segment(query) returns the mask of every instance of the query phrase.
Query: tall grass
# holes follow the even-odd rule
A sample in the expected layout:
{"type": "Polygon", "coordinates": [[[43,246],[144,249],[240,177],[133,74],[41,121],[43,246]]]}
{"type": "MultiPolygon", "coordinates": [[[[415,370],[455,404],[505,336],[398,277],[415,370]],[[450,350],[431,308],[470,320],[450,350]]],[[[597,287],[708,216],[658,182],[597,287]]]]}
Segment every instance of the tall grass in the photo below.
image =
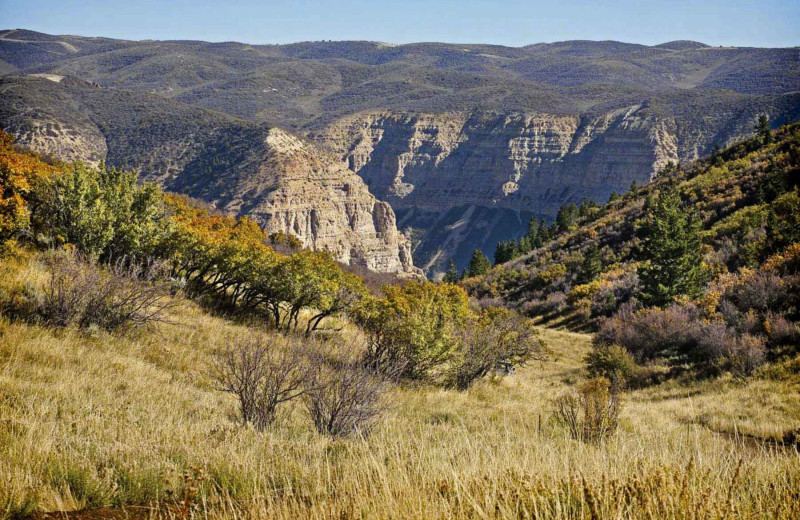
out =
{"type": "MultiPolygon", "coordinates": [[[[187,301],[179,301],[152,333],[127,336],[98,331],[58,330],[0,319],[0,517],[23,516],[32,512],[140,505],[150,516],[284,519],[307,518],[797,518],[800,514],[800,456],[795,449],[748,437],[780,437],[782,432],[800,427],[798,379],[733,381],[725,379],[669,384],[625,394],[619,432],[599,445],[580,443],[552,420],[552,398],[582,380],[581,361],[590,347],[590,336],[550,331],[542,333],[553,353],[547,361],[535,361],[504,380],[481,382],[466,392],[422,387],[399,387],[390,392],[392,405],[367,438],[333,440],[316,432],[299,402],[282,421],[262,431],[240,425],[235,397],[216,391],[211,369],[213,355],[232,341],[262,333],[212,316],[187,301]]],[[[0,261],[2,291],[42,280],[40,268],[21,258],[0,261]]]]}

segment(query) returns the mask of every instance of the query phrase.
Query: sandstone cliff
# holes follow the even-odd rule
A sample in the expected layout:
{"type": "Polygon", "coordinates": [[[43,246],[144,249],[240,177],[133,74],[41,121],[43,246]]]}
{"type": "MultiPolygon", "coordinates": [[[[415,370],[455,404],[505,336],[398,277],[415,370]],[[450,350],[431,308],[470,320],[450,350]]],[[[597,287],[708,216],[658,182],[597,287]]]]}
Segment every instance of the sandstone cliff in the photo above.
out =
{"type": "Polygon", "coordinates": [[[247,175],[240,176],[232,190],[236,195],[229,200],[221,201],[221,207],[235,213],[249,215],[271,232],[280,231],[298,236],[306,248],[331,251],[342,262],[363,265],[376,272],[417,273],[412,262],[410,246],[404,235],[397,230],[395,215],[390,205],[375,198],[360,178],[342,164],[332,159],[314,146],[287,132],[274,128],[269,130],[258,152],[262,159],[258,167],[247,175]]]}

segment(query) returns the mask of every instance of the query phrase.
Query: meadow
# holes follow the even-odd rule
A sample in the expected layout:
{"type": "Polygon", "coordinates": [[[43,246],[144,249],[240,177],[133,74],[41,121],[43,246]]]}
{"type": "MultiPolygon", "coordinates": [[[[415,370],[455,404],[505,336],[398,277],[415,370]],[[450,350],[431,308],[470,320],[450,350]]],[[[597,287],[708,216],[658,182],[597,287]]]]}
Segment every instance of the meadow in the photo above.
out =
{"type": "MultiPolygon", "coordinates": [[[[145,333],[125,334],[97,330],[59,329],[11,320],[0,313],[0,504],[1,518],[261,518],[265,519],[380,518],[800,518],[800,453],[785,435],[800,428],[800,380],[795,360],[767,366],[745,380],[726,376],[697,381],[675,380],[623,394],[620,430],[600,444],[575,441],[553,418],[553,399],[585,378],[583,358],[591,348],[591,335],[540,329],[548,350],[545,360],[530,362],[510,376],[486,378],[465,392],[409,383],[396,386],[387,396],[385,413],[369,436],[332,439],[316,433],[301,404],[290,403],[288,415],[262,433],[241,424],[235,398],[218,390],[211,374],[211,356],[237,338],[259,335],[281,348],[280,337],[251,323],[235,322],[212,314],[191,301],[177,296],[166,320],[145,333]]],[[[0,260],[0,287],[6,296],[23,286],[45,282],[42,267],[20,252],[0,260]]]]}

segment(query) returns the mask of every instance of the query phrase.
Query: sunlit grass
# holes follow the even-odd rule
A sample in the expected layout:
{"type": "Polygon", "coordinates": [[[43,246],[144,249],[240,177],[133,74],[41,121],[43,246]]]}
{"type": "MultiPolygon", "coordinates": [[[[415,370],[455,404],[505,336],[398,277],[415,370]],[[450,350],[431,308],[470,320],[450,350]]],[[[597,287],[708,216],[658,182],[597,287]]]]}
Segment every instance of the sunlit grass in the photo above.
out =
{"type": "MultiPolygon", "coordinates": [[[[198,517],[284,518],[797,518],[800,513],[800,455],[794,450],[747,436],[775,437],[800,426],[800,386],[795,379],[711,380],[681,385],[673,383],[625,394],[620,432],[603,445],[581,444],[551,421],[550,401],[582,378],[581,363],[591,341],[587,335],[541,330],[551,352],[548,360],[533,362],[505,379],[482,382],[466,392],[401,386],[391,393],[389,410],[370,437],[332,441],[316,433],[299,404],[285,421],[264,433],[240,426],[233,397],[216,391],[209,373],[210,355],[235,338],[255,334],[254,330],[212,315],[184,300],[156,330],[129,337],[46,328],[0,319],[0,503],[0,514],[145,505],[162,514],[175,514],[184,493],[185,475],[206,477],[191,505],[198,517]]],[[[36,280],[37,269],[22,261],[3,260],[3,288],[36,280]]]]}

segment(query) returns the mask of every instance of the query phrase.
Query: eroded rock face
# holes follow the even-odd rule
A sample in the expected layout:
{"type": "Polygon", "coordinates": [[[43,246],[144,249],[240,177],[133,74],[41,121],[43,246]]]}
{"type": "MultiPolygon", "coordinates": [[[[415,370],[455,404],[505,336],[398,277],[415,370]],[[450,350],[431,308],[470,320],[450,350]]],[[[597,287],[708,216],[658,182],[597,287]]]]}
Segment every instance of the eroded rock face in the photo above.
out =
{"type": "Polygon", "coordinates": [[[234,192],[238,194],[221,205],[226,209],[241,214],[246,213],[271,232],[281,231],[295,235],[302,241],[304,247],[331,251],[342,262],[363,265],[372,270],[379,272],[418,274],[412,263],[410,245],[405,236],[397,230],[395,214],[389,204],[378,200],[371,194],[362,180],[349,169],[312,145],[287,132],[273,128],[268,131],[261,150],[261,165],[254,174],[241,177],[234,192]]]}
{"type": "Polygon", "coordinates": [[[638,107],[630,107],[592,118],[570,116],[506,114],[398,114],[386,112],[363,113],[341,119],[311,137],[339,156],[366,181],[375,195],[389,201],[396,208],[413,207],[438,211],[465,204],[528,210],[552,216],[563,202],[587,196],[602,201],[612,192],[628,188],[632,181],[643,182],[668,161],[678,161],[678,151],[669,128],[672,123],[642,116],[638,107]]]}
{"type": "Polygon", "coordinates": [[[497,241],[520,235],[531,215],[553,217],[564,202],[579,202],[584,196],[603,203],[613,191],[626,191],[633,181],[643,183],[668,162],[680,160],[673,119],[656,119],[637,105],[591,117],[565,116],[542,114],[492,114],[472,113],[418,114],[383,112],[368,112],[345,117],[309,135],[323,147],[330,150],[363,178],[374,195],[391,203],[400,218],[400,225],[421,230],[421,241],[415,253],[418,266],[432,268],[453,256],[463,266],[476,246],[491,254],[497,241]]]}

